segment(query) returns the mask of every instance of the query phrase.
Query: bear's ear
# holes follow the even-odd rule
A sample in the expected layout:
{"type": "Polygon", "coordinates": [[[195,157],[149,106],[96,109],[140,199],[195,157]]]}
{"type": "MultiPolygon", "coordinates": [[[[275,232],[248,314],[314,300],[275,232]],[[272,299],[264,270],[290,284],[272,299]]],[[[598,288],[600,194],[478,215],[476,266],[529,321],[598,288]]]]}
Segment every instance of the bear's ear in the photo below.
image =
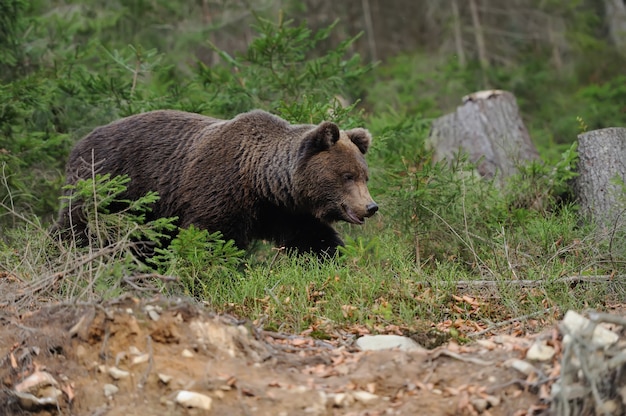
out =
{"type": "Polygon", "coordinates": [[[365,129],[361,128],[357,128],[346,131],[346,133],[352,142],[358,147],[362,154],[366,154],[372,141],[372,137],[369,131],[365,129]]]}
{"type": "Polygon", "coordinates": [[[327,150],[340,139],[340,131],[337,125],[331,122],[325,121],[307,135],[306,141],[309,149],[319,151],[327,150]]]}

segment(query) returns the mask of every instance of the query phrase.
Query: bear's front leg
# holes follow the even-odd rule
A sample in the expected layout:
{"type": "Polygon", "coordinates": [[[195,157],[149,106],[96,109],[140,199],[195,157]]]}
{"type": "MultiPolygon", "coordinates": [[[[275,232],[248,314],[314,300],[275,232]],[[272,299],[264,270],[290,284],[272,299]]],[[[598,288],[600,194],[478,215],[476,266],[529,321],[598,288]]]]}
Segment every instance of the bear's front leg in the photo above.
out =
{"type": "Polygon", "coordinates": [[[288,251],[295,251],[299,253],[309,252],[314,253],[320,257],[332,257],[336,254],[338,246],[343,246],[344,244],[338,234],[330,225],[319,222],[314,222],[294,229],[291,237],[282,243],[288,251]]]}

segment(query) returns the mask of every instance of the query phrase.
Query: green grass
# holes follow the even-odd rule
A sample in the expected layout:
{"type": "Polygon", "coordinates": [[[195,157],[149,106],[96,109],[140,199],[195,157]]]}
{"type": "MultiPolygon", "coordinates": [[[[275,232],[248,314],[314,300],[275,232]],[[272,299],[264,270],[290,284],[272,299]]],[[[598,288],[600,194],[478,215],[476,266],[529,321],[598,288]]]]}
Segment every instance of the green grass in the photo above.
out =
{"type": "MultiPolygon", "coordinates": [[[[522,222],[484,223],[477,229],[467,229],[465,224],[473,223],[472,215],[490,216],[484,205],[473,212],[467,208],[475,194],[465,192],[458,203],[466,206],[464,219],[448,205],[431,207],[432,218],[409,227],[397,217],[399,212],[386,213],[384,209],[362,227],[340,224],[339,228],[347,243],[338,257],[323,262],[310,255],[292,256],[263,247],[245,255],[200,230],[188,229],[185,250],[169,251],[168,263],[156,272],[133,258],[130,240],[95,248],[79,248],[53,240],[36,220],[11,229],[4,237],[0,252],[0,271],[20,279],[22,289],[38,288],[36,292],[26,294],[18,306],[33,307],[36,299],[48,301],[82,301],[112,298],[129,291],[142,296],[127,280],[133,273],[147,277],[138,283],[148,296],[158,292],[168,296],[191,296],[217,311],[230,313],[256,321],[269,329],[293,332],[311,330],[323,337],[338,329],[378,332],[399,331],[407,333],[428,331],[431,326],[450,331],[458,336],[476,323],[474,329],[507,319],[534,315],[548,319],[568,309],[602,308],[606,301],[624,295],[624,289],[606,282],[573,283],[560,279],[568,276],[619,273],[618,239],[613,241],[613,263],[607,261],[608,242],[598,238],[592,228],[580,226],[574,207],[566,205],[554,212],[542,213],[529,211],[522,222]],[[428,230],[440,228],[439,241],[428,243],[416,261],[416,234],[426,240],[428,230]],[[537,281],[533,287],[518,285],[515,281],[537,281]],[[177,282],[163,282],[162,275],[176,276],[177,282]],[[204,250],[187,250],[196,244],[204,250]]],[[[393,206],[397,198],[386,194],[381,201],[381,206],[393,206]]],[[[492,204],[496,211],[502,205],[492,204]]]]}

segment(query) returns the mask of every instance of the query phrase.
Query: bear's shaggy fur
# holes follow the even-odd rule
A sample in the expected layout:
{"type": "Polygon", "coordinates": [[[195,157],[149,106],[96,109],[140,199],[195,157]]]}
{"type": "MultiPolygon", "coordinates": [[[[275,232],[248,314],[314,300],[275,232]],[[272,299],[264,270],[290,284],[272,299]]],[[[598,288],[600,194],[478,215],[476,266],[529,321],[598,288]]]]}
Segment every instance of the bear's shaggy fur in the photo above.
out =
{"type": "MultiPolygon", "coordinates": [[[[253,239],[267,239],[293,250],[332,254],[342,241],[330,224],[339,220],[360,224],[379,209],[367,190],[368,170],[364,157],[371,142],[371,134],[362,127],[342,132],[335,123],[323,122],[318,125],[292,125],[277,116],[258,110],[239,115],[231,120],[221,120],[196,114],[169,110],[159,110],[131,116],[97,128],[78,143],[70,154],[66,169],[67,184],[75,184],[78,180],[91,178],[93,172],[115,176],[125,174],[131,178],[123,198],[136,199],[151,191],[157,191],[161,198],[153,207],[151,218],[178,216],[178,226],[185,227],[192,225],[214,232],[220,230],[227,239],[233,239],[238,247],[245,248],[253,239]]],[[[67,236],[73,234],[80,239],[85,237],[86,229],[79,204],[70,210],[62,208],[55,228],[67,236]]]]}

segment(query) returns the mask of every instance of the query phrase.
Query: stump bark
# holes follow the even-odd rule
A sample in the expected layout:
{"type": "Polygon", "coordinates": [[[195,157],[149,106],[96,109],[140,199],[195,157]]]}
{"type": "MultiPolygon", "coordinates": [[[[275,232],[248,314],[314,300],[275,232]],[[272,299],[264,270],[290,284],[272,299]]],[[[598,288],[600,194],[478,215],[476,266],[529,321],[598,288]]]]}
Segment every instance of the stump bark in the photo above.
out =
{"type": "Polygon", "coordinates": [[[452,162],[460,151],[468,154],[469,160],[477,165],[478,172],[484,177],[491,178],[497,175],[500,185],[508,177],[517,172],[517,166],[539,158],[537,150],[532,142],[527,129],[521,118],[515,97],[511,93],[500,90],[489,90],[473,93],[463,98],[463,105],[459,106],[454,113],[445,115],[433,121],[428,143],[434,151],[434,161],[445,160],[452,162]]]}
{"type": "Polygon", "coordinates": [[[606,128],[583,133],[578,136],[578,152],[579,156],[578,169],[579,176],[575,179],[574,188],[575,193],[581,208],[581,213],[600,225],[613,226],[623,213],[625,200],[623,184],[626,180],[626,128],[606,128]]]}

